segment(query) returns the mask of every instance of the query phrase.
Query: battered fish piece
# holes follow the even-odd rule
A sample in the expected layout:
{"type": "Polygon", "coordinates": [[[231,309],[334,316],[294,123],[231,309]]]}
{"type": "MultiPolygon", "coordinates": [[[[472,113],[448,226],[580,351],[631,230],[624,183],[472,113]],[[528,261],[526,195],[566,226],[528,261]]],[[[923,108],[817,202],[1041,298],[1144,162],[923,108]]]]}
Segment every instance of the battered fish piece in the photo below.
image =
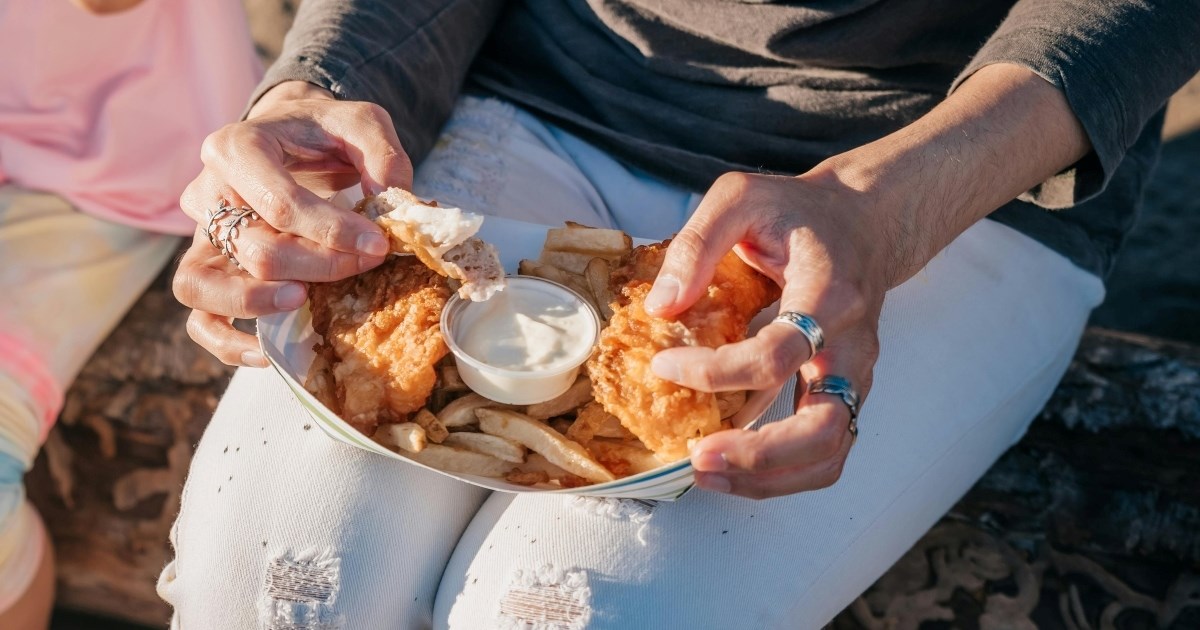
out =
{"type": "Polygon", "coordinates": [[[715,347],[745,339],[750,319],[781,296],[779,287],[730,252],[720,262],[706,293],[690,308],[673,319],[648,316],[642,305],[662,264],[669,241],[635,248],[613,273],[610,285],[614,296],[613,313],[587,366],[596,400],[663,461],[675,461],[688,456],[689,441],[722,429],[716,395],[673,384],[654,375],[649,366],[657,351],[685,345],[715,347]]]}
{"type": "Polygon", "coordinates": [[[441,312],[452,292],[448,280],[426,266],[416,256],[391,256],[377,268],[337,282],[310,285],[310,305],[313,329],[323,339],[314,348],[318,354],[310,369],[305,385],[321,402],[365,435],[371,436],[379,424],[402,422],[425,405],[436,383],[435,364],[449,352],[439,328],[441,312]]]}
{"type": "Polygon", "coordinates": [[[392,187],[374,196],[365,197],[355,209],[381,226],[390,239],[392,252],[413,253],[427,266],[440,274],[462,282],[458,292],[462,298],[474,301],[485,301],[505,286],[504,272],[494,247],[474,236],[483,224],[484,216],[457,208],[439,206],[436,201],[424,202],[408,191],[392,187]]]}

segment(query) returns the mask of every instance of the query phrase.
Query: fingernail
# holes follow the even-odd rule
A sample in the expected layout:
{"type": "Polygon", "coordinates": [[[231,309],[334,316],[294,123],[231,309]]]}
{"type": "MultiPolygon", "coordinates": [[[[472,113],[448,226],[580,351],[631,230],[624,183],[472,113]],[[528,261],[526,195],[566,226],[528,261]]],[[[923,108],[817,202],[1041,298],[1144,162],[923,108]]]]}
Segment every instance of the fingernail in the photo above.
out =
{"type": "Polygon", "coordinates": [[[243,365],[251,367],[264,367],[267,363],[264,357],[260,351],[252,350],[246,350],[241,355],[241,360],[243,365]]]}
{"type": "Polygon", "coordinates": [[[288,283],[279,288],[274,297],[274,304],[276,308],[283,310],[293,310],[300,307],[304,302],[306,298],[306,291],[302,285],[295,283],[288,283]]]}
{"type": "Polygon", "coordinates": [[[677,383],[681,378],[681,368],[677,361],[668,356],[658,353],[652,358],[651,365],[652,372],[660,378],[677,383]]]}
{"type": "Polygon", "coordinates": [[[388,240],[381,234],[376,232],[365,232],[359,236],[356,242],[356,246],[360,254],[368,256],[383,256],[388,252],[389,246],[388,240]]]}
{"type": "Polygon", "coordinates": [[[701,475],[697,476],[696,483],[700,488],[710,491],[728,493],[731,489],[731,482],[725,476],[707,474],[709,475],[701,475]]]}
{"type": "Polygon", "coordinates": [[[691,459],[693,466],[696,470],[707,472],[721,472],[728,469],[728,462],[723,453],[702,450],[692,454],[691,459]]]}
{"type": "Polygon", "coordinates": [[[654,314],[672,305],[676,300],[681,285],[677,278],[669,274],[659,276],[644,301],[644,307],[647,312],[654,314]]]}

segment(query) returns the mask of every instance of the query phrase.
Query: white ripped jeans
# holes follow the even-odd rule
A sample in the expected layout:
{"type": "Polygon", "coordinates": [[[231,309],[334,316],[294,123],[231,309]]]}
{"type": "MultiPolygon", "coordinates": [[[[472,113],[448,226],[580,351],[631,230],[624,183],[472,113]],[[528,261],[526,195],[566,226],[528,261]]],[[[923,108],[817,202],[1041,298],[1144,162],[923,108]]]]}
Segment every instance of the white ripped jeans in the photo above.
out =
{"type": "MultiPolygon", "coordinates": [[[[516,628],[819,628],[856,597],[910,547],[1017,438],[1047,400],[1073,354],[1089,312],[1104,296],[1101,281],[1030,238],[991,221],[982,221],[957,239],[919,274],[888,295],[880,325],[881,352],[873,390],[859,417],[860,434],[839,482],[829,489],[758,501],[695,490],[673,504],[493,493],[334,442],[314,427],[277,375],[269,369],[239,369],[197,450],[173,535],[177,556],[160,577],[159,593],[176,608],[172,627],[187,630],[273,628],[319,629],[516,628]]],[[[417,193],[489,214],[556,226],[564,220],[621,228],[637,236],[663,239],[681,226],[700,197],[620,164],[579,139],[500,102],[464,98],[432,155],[417,171],[417,193]]],[[[791,399],[776,401],[768,418],[788,416],[791,399]]]]}

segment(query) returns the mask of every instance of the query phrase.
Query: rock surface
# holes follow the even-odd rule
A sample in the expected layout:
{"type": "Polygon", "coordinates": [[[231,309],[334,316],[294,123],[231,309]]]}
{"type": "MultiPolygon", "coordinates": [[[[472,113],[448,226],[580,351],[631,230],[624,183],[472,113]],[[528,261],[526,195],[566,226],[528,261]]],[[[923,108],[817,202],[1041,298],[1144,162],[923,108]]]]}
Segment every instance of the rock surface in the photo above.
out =
{"type": "Polygon", "coordinates": [[[835,629],[971,628],[1200,628],[1200,347],[1093,329],[1088,332],[1064,381],[1023,440],[1001,458],[952,511],[870,589],[835,620],[835,629]]]}

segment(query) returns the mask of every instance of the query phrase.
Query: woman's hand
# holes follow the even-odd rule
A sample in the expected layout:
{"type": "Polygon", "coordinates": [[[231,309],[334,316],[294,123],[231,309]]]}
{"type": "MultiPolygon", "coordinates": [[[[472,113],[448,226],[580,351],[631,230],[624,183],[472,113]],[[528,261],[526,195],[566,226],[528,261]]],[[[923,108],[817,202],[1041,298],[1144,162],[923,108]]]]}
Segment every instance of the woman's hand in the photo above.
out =
{"type": "Polygon", "coordinates": [[[700,390],[773,390],[798,373],[795,415],[753,431],[731,430],[710,435],[696,444],[691,458],[700,487],[761,499],[829,486],[838,479],[852,443],[849,407],[838,395],[808,392],[807,384],[833,375],[848,379],[863,400],[869,392],[879,347],[877,328],[885,292],[912,276],[958,235],[1004,203],[1082,158],[1090,149],[1088,139],[1061,92],[1029,70],[1007,63],[982,67],[941,104],[916,122],[882,139],[830,159],[797,178],[733,173],[719,177],[671,247],[645,307],[655,315],[670,316],[689,307],[711,280],[716,262],[730,249],[782,286],[781,310],[808,314],[822,327],[827,347],[812,358],[805,336],[792,324],[773,322],[750,339],[718,348],[676,348],[658,353],[651,366],[660,377],[700,390]]]}
{"type": "Polygon", "coordinates": [[[246,121],[229,125],[208,136],[202,150],[203,170],[180,197],[183,210],[199,224],[192,245],[182,259],[172,285],[178,301],[193,309],[187,325],[192,338],[228,365],[266,366],[255,338],[232,327],[232,318],[249,318],[299,308],[306,300],[305,282],[327,282],[347,277],[379,265],[388,250],[388,241],[379,228],[363,217],[339,208],[326,200],[338,191],[361,182],[364,194],[374,194],[390,186],[411,187],[412,166],[399,141],[389,116],[375,104],[335,100],[330,92],[302,82],[287,82],[273,88],[255,105],[246,121]],[[209,213],[224,203],[235,208],[249,207],[260,217],[241,226],[232,242],[240,269],[209,242],[209,213]]]}
{"type": "Polygon", "coordinates": [[[870,391],[872,370],[878,353],[877,325],[885,291],[893,284],[893,268],[887,252],[903,235],[890,234],[872,215],[864,197],[829,176],[811,174],[797,178],[729,172],[715,182],[687,225],[672,241],[659,277],[646,301],[646,309],[656,315],[672,316],[692,304],[706,287],[720,258],[731,249],[783,288],[779,311],[806,313],[818,322],[827,340],[825,349],[812,358],[807,338],[792,324],[773,322],[747,340],[714,349],[697,347],[677,348],[658,353],[651,366],[660,377],[703,391],[776,390],[797,372],[796,413],[788,419],[766,425],[755,431],[729,430],[705,437],[691,452],[697,483],[704,488],[760,498],[825,487],[837,480],[852,443],[849,407],[836,395],[807,393],[805,384],[834,374],[848,379],[862,398],[870,391]]]}

